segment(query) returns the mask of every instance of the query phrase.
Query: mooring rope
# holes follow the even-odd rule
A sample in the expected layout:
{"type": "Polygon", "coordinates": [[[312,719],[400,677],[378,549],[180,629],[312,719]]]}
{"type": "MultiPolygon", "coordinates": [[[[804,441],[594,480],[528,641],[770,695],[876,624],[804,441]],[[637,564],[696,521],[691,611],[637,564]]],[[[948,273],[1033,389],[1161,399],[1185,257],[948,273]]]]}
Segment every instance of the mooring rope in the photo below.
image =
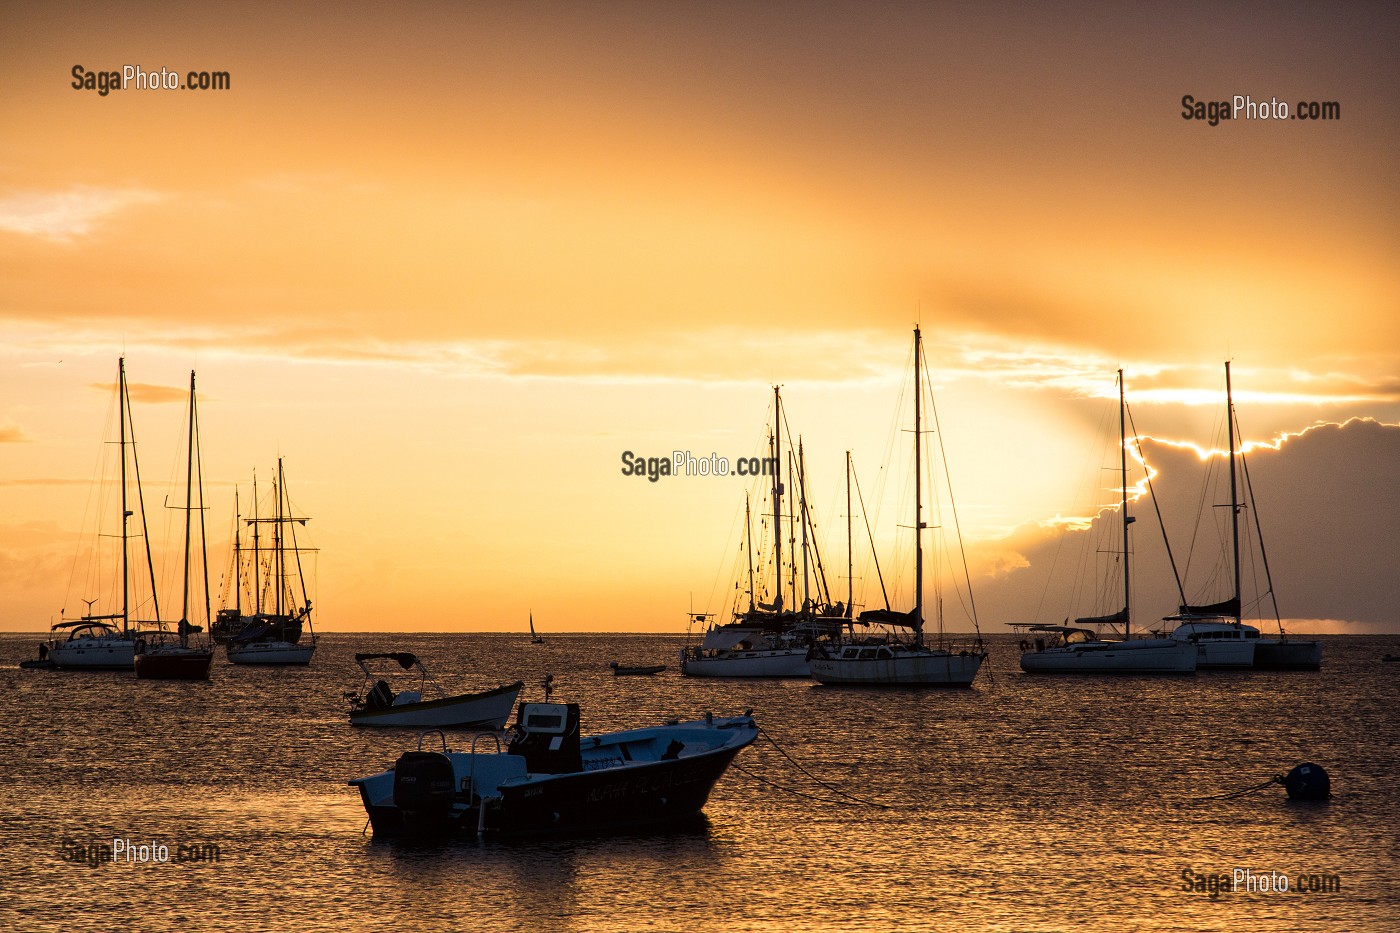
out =
{"type": "MultiPolygon", "coordinates": [[[[837,795],[842,801],[882,809],[893,809],[892,807],[862,798],[844,791],[815,776],[793,757],[762,727],[758,727],[758,731],[796,768],[815,783],[837,795]]],[[[744,769],[739,769],[763,782],[801,796],[806,796],[810,799],[828,799],[812,797],[755,776],[744,769]]]]}
{"type": "Polygon", "coordinates": [[[1231,799],[1243,796],[1283,782],[1282,776],[1276,776],[1258,784],[1241,790],[1191,799],[1188,803],[1193,803],[1225,799],[1231,799]]]}

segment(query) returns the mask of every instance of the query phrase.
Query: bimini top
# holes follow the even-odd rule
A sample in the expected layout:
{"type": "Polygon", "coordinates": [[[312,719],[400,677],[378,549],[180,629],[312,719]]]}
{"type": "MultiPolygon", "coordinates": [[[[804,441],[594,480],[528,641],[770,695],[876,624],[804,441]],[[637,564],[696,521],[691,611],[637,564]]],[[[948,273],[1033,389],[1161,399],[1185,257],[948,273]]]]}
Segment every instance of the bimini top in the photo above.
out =
{"type": "Polygon", "coordinates": [[[51,630],[91,628],[113,632],[117,630],[115,625],[105,621],[101,621],[91,618],[61,621],[52,625],[51,630]]]}

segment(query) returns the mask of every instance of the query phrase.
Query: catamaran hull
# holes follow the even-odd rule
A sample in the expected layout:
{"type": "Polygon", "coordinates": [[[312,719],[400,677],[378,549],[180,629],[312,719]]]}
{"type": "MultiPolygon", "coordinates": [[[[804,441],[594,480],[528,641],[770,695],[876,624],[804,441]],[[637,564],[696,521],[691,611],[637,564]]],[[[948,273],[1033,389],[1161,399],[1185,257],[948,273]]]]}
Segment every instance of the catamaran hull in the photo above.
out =
{"type": "Polygon", "coordinates": [[[1254,666],[1255,642],[1227,642],[1205,643],[1199,642],[1195,645],[1198,649],[1197,664],[1198,669],[1246,669],[1254,666]]]}
{"type": "Polygon", "coordinates": [[[47,658],[59,669],[111,670],[133,670],[136,651],[135,640],[129,639],[79,638],[49,646],[47,658]]]}
{"type": "Polygon", "coordinates": [[[355,710],[350,713],[351,725],[382,727],[500,729],[504,727],[512,712],[523,683],[518,681],[480,694],[454,696],[443,699],[368,710],[355,710]]]}
{"type": "Polygon", "coordinates": [[[1055,648],[1024,653],[1020,659],[1021,670],[1028,673],[1096,674],[1193,674],[1197,668],[1197,651],[1193,645],[1162,640],[1139,647],[1115,648],[1055,648]]]}
{"type": "Polygon", "coordinates": [[[1315,641],[1283,642],[1271,640],[1260,640],[1254,647],[1254,667],[1260,669],[1320,670],[1322,658],[1322,647],[1320,642],[1315,641]]]}
{"type": "Polygon", "coordinates": [[[980,654],[933,652],[872,659],[813,658],[810,664],[812,676],[821,683],[839,685],[971,687],[985,656],[980,654]]]}
{"type": "Polygon", "coordinates": [[[698,677],[801,678],[811,676],[807,647],[800,648],[726,652],[716,656],[689,654],[682,650],[680,660],[681,674],[698,677]]]}
{"type": "Polygon", "coordinates": [[[278,666],[304,666],[309,665],[314,654],[315,644],[305,645],[283,642],[261,643],[254,642],[245,644],[228,643],[225,648],[227,657],[230,662],[236,664],[278,666]]]}

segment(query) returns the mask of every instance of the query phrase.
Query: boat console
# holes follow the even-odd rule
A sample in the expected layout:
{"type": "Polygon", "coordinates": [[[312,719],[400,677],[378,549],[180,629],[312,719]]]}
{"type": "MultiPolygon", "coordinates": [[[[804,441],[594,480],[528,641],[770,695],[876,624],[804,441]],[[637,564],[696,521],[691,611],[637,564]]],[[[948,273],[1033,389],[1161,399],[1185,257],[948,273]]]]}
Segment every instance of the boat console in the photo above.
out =
{"type": "Polygon", "coordinates": [[[580,744],[580,717],[578,704],[542,703],[522,703],[519,708],[514,736],[509,744],[508,753],[525,757],[528,772],[546,774],[558,774],[582,771],[580,744]]]}

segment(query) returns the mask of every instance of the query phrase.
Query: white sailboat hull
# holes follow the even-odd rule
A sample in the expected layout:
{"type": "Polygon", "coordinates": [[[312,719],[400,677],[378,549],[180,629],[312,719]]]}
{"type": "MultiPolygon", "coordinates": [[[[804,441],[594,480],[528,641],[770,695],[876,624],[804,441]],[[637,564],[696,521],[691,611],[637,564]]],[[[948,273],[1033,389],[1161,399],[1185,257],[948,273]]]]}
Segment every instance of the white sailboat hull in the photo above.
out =
{"type": "Polygon", "coordinates": [[[684,675],[703,677],[807,677],[811,674],[808,658],[808,648],[802,647],[730,651],[711,653],[682,651],[680,659],[681,670],[684,675]]]}
{"type": "Polygon", "coordinates": [[[80,637],[49,645],[47,657],[60,669],[104,669],[133,670],[136,647],[135,639],[116,636],[106,637],[80,637]]]}
{"type": "Polygon", "coordinates": [[[307,665],[311,662],[315,648],[314,644],[299,644],[287,642],[251,642],[243,645],[231,643],[225,646],[228,659],[231,663],[253,665],[307,665]]]}
{"type": "Polygon", "coordinates": [[[1077,644],[1023,653],[1020,660],[1021,669],[1028,673],[1098,674],[1107,673],[1193,673],[1197,670],[1198,653],[1193,645],[1166,639],[1133,639],[1129,641],[1077,644]]]}
{"type": "Polygon", "coordinates": [[[885,658],[813,658],[810,664],[812,676],[822,684],[913,686],[945,686],[970,687],[977,674],[985,656],[977,653],[954,653],[943,651],[907,651],[885,658]]]}

